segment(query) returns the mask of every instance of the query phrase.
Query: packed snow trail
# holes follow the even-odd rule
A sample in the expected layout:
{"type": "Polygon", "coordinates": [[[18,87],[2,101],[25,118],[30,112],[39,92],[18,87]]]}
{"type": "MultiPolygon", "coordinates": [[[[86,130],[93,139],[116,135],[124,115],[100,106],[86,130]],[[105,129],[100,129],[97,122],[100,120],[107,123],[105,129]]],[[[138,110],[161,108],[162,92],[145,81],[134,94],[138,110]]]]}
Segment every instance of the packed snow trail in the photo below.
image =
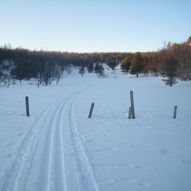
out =
{"type": "Polygon", "coordinates": [[[85,173],[81,173],[82,183],[84,183],[84,188],[90,188],[86,190],[92,191],[99,191],[99,190],[94,174],[93,170],[91,166],[90,161],[88,157],[85,149],[82,142],[80,133],[78,129],[76,120],[75,119],[74,105],[75,101],[74,101],[70,104],[70,108],[69,119],[70,125],[69,125],[71,133],[71,139],[73,143],[74,152],[76,155],[76,159],[77,165],[75,166],[79,167],[79,172],[83,172],[85,173]]]}
{"type": "MultiPolygon", "coordinates": [[[[0,190],[17,190],[15,183],[17,185],[16,178],[17,177],[19,172],[24,165],[23,162],[26,161],[26,157],[29,158],[28,154],[26,151],[30,152],[30,156],[34,156],[34,153],[37,147],[39,138],[38,137],[40,134],[40,132],[47,123],[46,122],[47,118],[48,119],[50,113],[54,106],[52,102],[51,104],[42,111],[32,126],[27,134],[24,138],[19,147],[18,152],[14,161],[13,161],[11,166],[10,169],[8,169],[0,183],[1,187],[0,186],[1,189],[0,190]],[[45,121],[45,125],[44,123],[45,121]]],[[[28,161],[27,160],[27,165],[30,165],[32,164],[28,161]]],[[[27,168],[29,171],[30,167],[28,166],[27,168]]]]}
{"type": "Polygon", "coordinates": [[[88,191],[97,191],[99,190],[89,161],[85,150],[81,142],[79,132],[78,132],[74,116],[73,107],[74,102],[78,96],[85,89],[75,92],[62,99],[56,100],[43,110],[30,129],[28,133],[24,138],[21,144],[15,159],[10,167],[5,174],[4,179],[1,180],[0,185],[0,190],[9,191],[24,191],[37,190],[41,191],[45,190],[50,191],[75,191],[79,190],[88,191]]]}

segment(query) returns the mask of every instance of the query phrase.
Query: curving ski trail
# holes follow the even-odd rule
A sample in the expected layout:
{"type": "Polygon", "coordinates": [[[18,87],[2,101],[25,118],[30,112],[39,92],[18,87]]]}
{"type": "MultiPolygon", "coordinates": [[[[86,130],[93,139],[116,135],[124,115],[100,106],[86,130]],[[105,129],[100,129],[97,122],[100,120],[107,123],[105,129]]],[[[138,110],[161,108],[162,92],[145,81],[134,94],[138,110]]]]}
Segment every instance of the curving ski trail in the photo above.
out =
{"type": "Polygon", "coordinates": [[[55,101],[43,110],[32,126],[31,129],[25,137],[22,142],[18,153],[10,168],[7,171],[4,177],[0,182],[0,190],[7,191],[30,191],[34,190],[38,191],[99,191],[99,189],[92,168],[85,149],[81,140],[74,114],[74,104],[80,93],[86,89],[82,89],[72,93],[66,97],[55,101]]]}
{"type": "Polygon", "coordinates": [[[99,188],[97,183],[95,177],[91,164],[84,146],[83,145],[81,138],[80,133],[78,129],[76,119],[75,121],[74,105],[77,97],[74,98],[74,99],[70,101],[69,106],[69,113],[68,117],[69,123],[69,127],[71,139],[73,146],[73,151],[75,156],[76,166],[77,173],[80,179],[80,184],[84,191],[99,191],[99,188]]]}
{"type": "MultiPolygon", "coordinates": [[[[16,181],[19,179],[18,176],[20,172],[23,167],[23,162],[24,164],[28,157],[27,156],[29,152],[32,153],[33,153],[32,156],[34,155],[36,149],[38,145],[38,133],[42,130],[44,122],[48,117],[57,100],[51,103],[46,107],[44,108],[31,127],[29,131],[23,139],[21,143],[19,149],[18,147],[18,152],[12,164],[5,174],[3,178],[0,182],[0,190],[8,190],[6,191],[21,190],[18,188],[20,183],[16,181]]],[[[24,170],[26,171],[29,169],[31,164],[29,162],[27,165],[28,167],[24,170]]],[[[27,176],[24,172],[25,176],[21,175],[24,177],[28,177],[27,176]]],[[[32,158],[29,160],[33,160],[33,157],[32,158]]]]}

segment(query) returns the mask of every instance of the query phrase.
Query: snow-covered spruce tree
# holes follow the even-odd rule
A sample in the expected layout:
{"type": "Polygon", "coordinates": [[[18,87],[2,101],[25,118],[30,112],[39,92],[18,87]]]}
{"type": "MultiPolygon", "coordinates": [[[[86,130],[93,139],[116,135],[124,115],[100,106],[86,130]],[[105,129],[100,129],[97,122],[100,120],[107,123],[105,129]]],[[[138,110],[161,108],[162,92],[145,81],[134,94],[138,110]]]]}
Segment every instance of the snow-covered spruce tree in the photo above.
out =
{"type": "Polygon", "coordinates": [[[166,84],[171,86],[175,84],[176,84],[177,71],[179,63],[178,63],[177,59],[173,58],[174,57],[171,57],[167,58],[164,64],[164,72],[167,77],[167,79],[163,80],[167,83],[166,84]]]}

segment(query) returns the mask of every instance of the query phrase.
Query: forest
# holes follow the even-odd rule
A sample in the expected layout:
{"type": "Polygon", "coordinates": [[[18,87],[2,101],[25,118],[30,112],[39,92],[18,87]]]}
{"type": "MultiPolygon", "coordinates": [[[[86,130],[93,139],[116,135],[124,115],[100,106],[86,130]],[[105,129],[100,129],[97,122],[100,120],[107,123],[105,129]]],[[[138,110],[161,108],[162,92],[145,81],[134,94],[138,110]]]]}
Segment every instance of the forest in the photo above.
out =
{"type": "Polygon", "coordinates": [[[27,80],[36,79],[38,85],[49,85],[55,80],[57,84],[63,76],[64,71],[70,73],[76,67],[83,78],[84,73],[95,73],[100,77],[105,77],[104,72],[104,65],[109,66],[114,72],[116,67],[120,65],[121,70],[126,74],[133,74],[138,78],[140,73],[151,74],[164,77],[165,83],[170,86],[174,85],[179,80],[191,80],[191,37],[189,37],[187,41],[178,44],[170,42],[158,51],[150,52],[123,53],[119,52],[100,53],[75,53],[39,50],[30,50],[22,48],[11,48],[11,46],[5,45],[0,48],[0,85],[9,87],[10,84],[15,84],[18,80],[21,84],[23,80],[27,80]]]}

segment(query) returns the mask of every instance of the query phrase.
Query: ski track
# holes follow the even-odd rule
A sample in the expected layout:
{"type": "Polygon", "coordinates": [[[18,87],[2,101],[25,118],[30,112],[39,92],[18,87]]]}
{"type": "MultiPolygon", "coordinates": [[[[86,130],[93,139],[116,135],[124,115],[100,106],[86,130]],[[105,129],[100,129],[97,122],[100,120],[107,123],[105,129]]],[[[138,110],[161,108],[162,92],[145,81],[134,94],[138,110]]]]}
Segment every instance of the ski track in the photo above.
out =
{"type": "Polygon", "coordinates": [[[59,191],[99,191],[99,189],[87,154],[82,142],[80,134],[75,120],[74,105],[75,101],[80,93],[88,88],[77,91],[60,100],[56,100],[43,110],[30,129],[30,130],[24,138],[21,144],[17,155],[11,166],[7,171],[4,177],[0,182],[0,190],[7,191],[23,191],[28,190],[27,187],[31,187],[30,183],[31,173],[34,170],[37,158],[36,154],[42,146],[41,159],[39,173],[37,176],[38,182],[36,190],[59,191]],[[44,128],[45,134],[41,133],[44,128]],[[43,140],[41,136],[45,136],[43,140]]]}
{"type": "Polygon", "coordinates": [[[48,172],[47,171],[46,184],[46,189],[44,189],[48,191],[55,190],[67,190],[67,183],[65,175],[64,159],[63,154],[64,156],[63,149],[63,144],[62,140],[63,140],[62,134],[60,134],[60,133],[62,129],[62,124],[60,123],[62,116],[63,109],[68,101],[70,100],[73,95],[69,95],[66,99],[56,110],[56,114],[55,115],[52,119],[52,126],[51,124],[52,129],[48,129],[51,131],[48,133],[47,144],[49,141],[49,148],[48,161],[46,162],[47,166],[46,168],[48,172]]]}
{"type": "Polygon", "coordinates": [[[71,138],[73,144],[73,148],[75,155],[76,159],[76,163],[77,171],[78,172],[80,177],[81,177],[81,181],[83,188],[82,190],[89,191],[99,191],[99,188],[95,178],[94,172],[87,154],[85,147],[83,146],[83,142],[82,142],[80,133],[78,129],[77,124],[75,117],[74,105],[76,100],[76,98],[74,98],[69,107],[69,127],[71,138]]]}
{"type": "Polygon", "coordinates": [[[17,190],[14,187],[16,183],[15,181],[18,174],[18,172],[22,165],[22,163],[25,159],[27,151],[32,152],[34,155],[34,152],[38,144],[37,137],[38,137],[38,133],[41,129],[43,125],[44,120],[49,116],[49,113],[53,107],[56,101],[51,102],[48,106],[44,108],[35,121],[32,126],[31,126],[29,131],[23,139],[18,149],[18,153],[15,158],[10,167],[6,172],[4,176],[0,181],[0,190],[10,191],[17,190]],[[34,139],[37,134],[36,141],[34,139]]]}

